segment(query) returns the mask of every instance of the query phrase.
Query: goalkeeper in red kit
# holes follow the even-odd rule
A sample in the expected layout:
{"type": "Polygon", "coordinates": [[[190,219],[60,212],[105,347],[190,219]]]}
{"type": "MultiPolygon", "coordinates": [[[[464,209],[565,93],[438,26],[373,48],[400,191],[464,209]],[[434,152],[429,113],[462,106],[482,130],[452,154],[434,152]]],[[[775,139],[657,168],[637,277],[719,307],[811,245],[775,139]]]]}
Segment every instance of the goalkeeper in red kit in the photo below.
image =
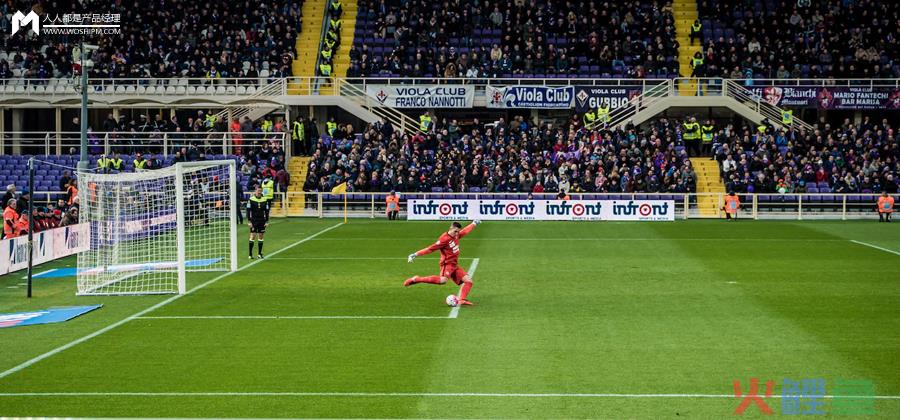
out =
{"type": "Polygon", "coordinates": [[[453,222],[448,232],[441,235],[435,244],[409,255],[408,262],[412,262],[416,257],[426,255],[438,251],[442,252],[439,265],[440,269],[440,275],[424,277],[414,276],[404,281],[404,286],[408,287],[417,283],[444,284],[449,280],[461,286],[458,297],[460,305],[473,305],[466,298],[472,286],[472,279],[463,269],[458,266],[458,260],[460,252],[459,241],[473,230],[481,221],[476,220],[464,228],[459,222],[453,222]]]}

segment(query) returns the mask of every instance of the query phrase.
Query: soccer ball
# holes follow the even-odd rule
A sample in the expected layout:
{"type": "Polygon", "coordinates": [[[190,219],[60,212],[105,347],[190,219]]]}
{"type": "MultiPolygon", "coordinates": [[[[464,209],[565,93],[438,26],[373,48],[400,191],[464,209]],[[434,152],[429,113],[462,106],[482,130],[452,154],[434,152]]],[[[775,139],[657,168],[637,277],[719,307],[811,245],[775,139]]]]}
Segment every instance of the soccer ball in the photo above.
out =
{"type": "Polygon", "coordinates": [[[458,304],[458,299],[454,294],[453,296],[452,294],[447,296],[445,301],[448,306],[451,307],[456,307],[458,304]]]}

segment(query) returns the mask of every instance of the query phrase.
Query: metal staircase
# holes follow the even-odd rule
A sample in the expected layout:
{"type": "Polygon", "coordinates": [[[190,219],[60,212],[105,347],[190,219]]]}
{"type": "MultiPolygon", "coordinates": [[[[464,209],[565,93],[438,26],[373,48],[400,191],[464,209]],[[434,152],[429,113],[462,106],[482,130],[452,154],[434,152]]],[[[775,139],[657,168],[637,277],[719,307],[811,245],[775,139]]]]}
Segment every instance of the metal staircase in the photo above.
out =
{"type": "MultiPolygon", "coordinates": [[[[723,94],[733,99],[769,120],[777,125],[781,125],[783,109],[767,102],[759,96],[732,80],[725,80],[723,86],[723,94]]],[[[793,118],[792,120],[795,127],[803,130],[812,131],[814,127],[798,118],[793,118]]]]}
{"type": "MultiPolygon", "coordinates": [[[[717,78],[691,79],[677,78],[646,89],[642,94],[631,99],[628,106],[611,111],[607,127],[611,129],[619,129],[630,123],[638,125],[671,108],[701,108],[718,107],[727,108],[756,124],[766,120],[776,127],[787,128],[782,123],[782,108],[768,103],[764,99],[732,80],[717,78]],[[698,86],[689,96],[683,96],[680,88],[686,85],[698,86]]],[[[814,127],[798,118],[793,117],[793,128],[810,132],[814,127]]],[[[593,129],[602,127],[603,123],[599,120],[586,128],[593,129]]]]}
{"type": "Polygon", "coordinates": [[[673,95],[673,86],[671,82],[667,81],[651,87],[644,90],[642,94],[631,99],[629,106],[617,108],[609,113],[609,119],[606,123],[598,119],[592,124],[585,127],[589,129],[596,129],[601,128],[605,125],[609,128],[617,128],[626,124],[637,114],[646,109],[673,95]]]}
{"type": "Polygon", "coordinates": [[[404,113],[394,108],[386,106],[366,94],[365,87],[344,81],[341,82],[342,79],[336,79],[339,95],[360,106],[383,120],[392,124],[394,128],[403,132],[407,133],[415,131],[419,124],[416,120],[410,117],[404,113]]]}
{"type": "MultiPolygon", "coordinates": [[[[277,78],[256,90],[256,92],[243,98],[244,102],[253,103],[261,99],[269,99],[285,94],[286,79],[282,78],[277,78]]],[[[279,107],[274,105],[272,106],[248,106],[233,108],[230,109],[231,113],[231,119],[242,120],[245,116],[254,121],[270,113],[279,107]]],[[[218,121],[228,121],[229,111],[227,108],[215,114],[218,121]]]]}

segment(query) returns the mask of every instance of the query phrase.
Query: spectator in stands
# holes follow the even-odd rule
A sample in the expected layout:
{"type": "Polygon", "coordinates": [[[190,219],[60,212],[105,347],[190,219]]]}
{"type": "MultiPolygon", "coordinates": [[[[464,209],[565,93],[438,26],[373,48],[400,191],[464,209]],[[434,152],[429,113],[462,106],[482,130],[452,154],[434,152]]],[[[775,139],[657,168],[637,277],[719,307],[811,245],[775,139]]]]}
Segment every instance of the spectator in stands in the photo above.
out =
{"type": "Polygon", "coordinates": [[[9,184],[6,189],[6,191],[2,199],[3,207],[5,209],[10,201],[16,199],[16,188],[14,184],[9,184]]]}
{"type": "Polygon", "coordinates": [[[67,210],[65,214],[62,218],[60,222],[60,226],[66,226],[78,224],[78,207],[72,207],[67,210]]]}

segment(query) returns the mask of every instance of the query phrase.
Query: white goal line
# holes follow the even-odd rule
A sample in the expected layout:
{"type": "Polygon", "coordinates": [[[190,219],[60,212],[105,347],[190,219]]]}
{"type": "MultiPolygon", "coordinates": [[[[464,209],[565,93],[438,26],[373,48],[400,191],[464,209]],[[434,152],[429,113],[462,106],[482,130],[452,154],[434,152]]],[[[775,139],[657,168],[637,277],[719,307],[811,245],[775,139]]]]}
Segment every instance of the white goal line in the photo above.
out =
{"type": "MultiPolygon", "coordinates": [[[[444,392],[20,392],[6,392],[0,393],[0,397],[240,397],[244,396],[251,397],[265,396],[270,397],[454,397],[499,398],[608,398],[640,399],[683,398],[735,399],[742,398],[731,394],[700,394],[678,393],[641,394],[631,393],[480,393],[468,392],[464,393],[444,392]]],[[[820,398],[829,399],[855,399],[900,400],[900,396],[887,395],[865,396],[846,396],[826,395],[820,398]]],[[[773,395],[769,397],[759,395],[764,399],[795,398],[792,396],[773,395]]]]}

